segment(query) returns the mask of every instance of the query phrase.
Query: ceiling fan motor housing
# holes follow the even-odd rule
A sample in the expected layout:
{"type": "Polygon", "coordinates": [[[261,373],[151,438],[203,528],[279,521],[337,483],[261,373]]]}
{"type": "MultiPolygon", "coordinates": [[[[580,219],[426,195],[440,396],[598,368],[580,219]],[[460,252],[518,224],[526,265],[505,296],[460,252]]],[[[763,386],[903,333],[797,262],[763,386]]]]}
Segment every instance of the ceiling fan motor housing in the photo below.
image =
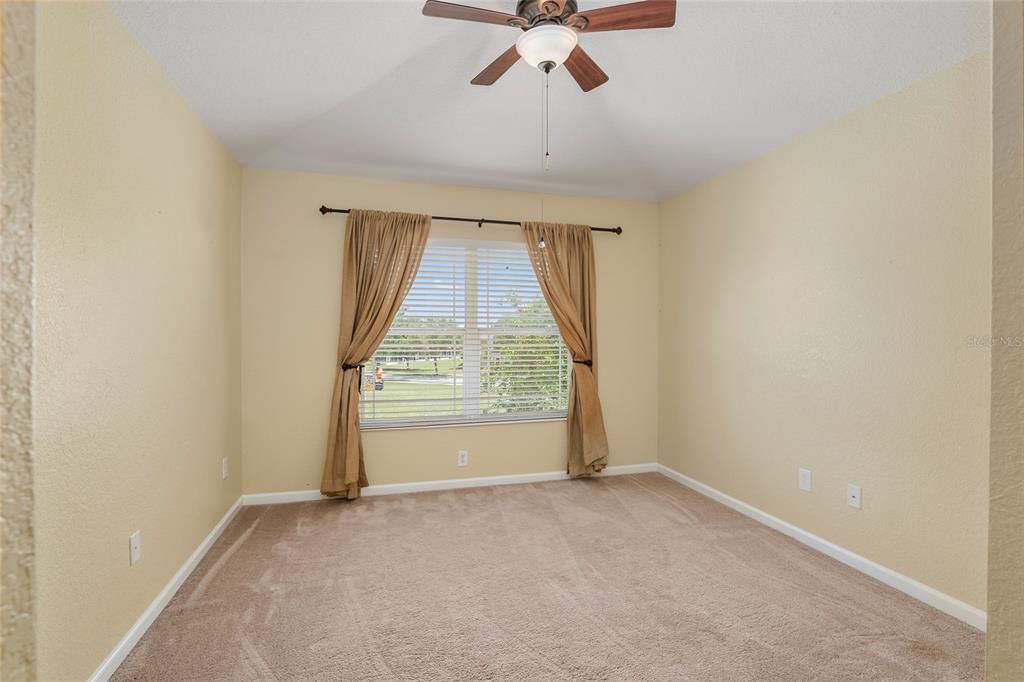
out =
{"type": "Polygon", "coordinates": [[[577,0],[566,0],[562,3],[551,0],[518,0],[516,14],[525,23],[519,27],[524,30],[528,30],[533,27],[547,23],[563,24],[573,15],[577,13],[577,0]]]}

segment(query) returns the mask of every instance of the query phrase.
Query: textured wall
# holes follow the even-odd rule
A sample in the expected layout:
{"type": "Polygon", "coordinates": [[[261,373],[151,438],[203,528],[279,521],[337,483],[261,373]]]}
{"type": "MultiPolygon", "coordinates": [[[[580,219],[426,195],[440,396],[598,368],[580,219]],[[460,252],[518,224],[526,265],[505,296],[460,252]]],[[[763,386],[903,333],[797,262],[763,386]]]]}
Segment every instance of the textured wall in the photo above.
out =
{"type": "MultiPolygon", "coordinates": [[[[343,216],[321,216],[316,210],[321,204],[511,219],[539,219],[542,198],[546,219],[625,227],[624,235],[594,234],[598,276],[598,354],[600,386],[613,465],[655,462],[658,406],[654,375],[657,364],[657,207],[652,204],[637,203],[319,175],[245,169],[243,182],[242,247],[243,297],[243,389],[245,488],[246,493],[318,488],[322,470],[338,330],[342,244],[345,220],[343,216]]],[[[364,433],[366,464],[371,484],[565,470],[565,422],[380,431],[364,433]],[[458,449],[470,449],[470,466],[456,467],[458,449]]],[[[434,223],[431,234],[481,235],[496,239],[520,239],[520,231],[507,227],[434,223]]]]}
{"type": "MultiPolygon", "coordinates": [[[[994,346],[992,359],[989,563],[987,678],[990,682],[1024,681],[1024,346],[1000,343],[994,346]]],[[[993,225],[992,336],[997,339],[1024,339],[1024,3],[1001,1],[994,5],[993,118],[993,225]]]]}
{"type": "Polygon", "coordinates": [[[766,156],[686,192],[663,204],[661,230],[660,461],[687,475],[978,608],[985,609],[990,351],[983,341],[990,331],[990,173],[989,54],[981,54],[823,127],[766,156]],[[844,493],[849,482],[863,486],[863,510],[848,508],[844,493]],[[814,492],[798,490],[797,468],[813,470],[814,492]]]}
{"type": "Polygon", "coordinates": [[[35,423],[38,676],[42,679],[82,679],[93,672],[240,494],[240,335],[239,252],[240,168],[104,3],[42,3],[37,6],[36,289],[35,423]],[[138,528],[143,534],[143,560],[129,567],[128,536],[138,528]],[[231,476],[221,480],[221,458],[229,457],[231,476]]]}
{"type": "Polygon", "coordinates": [[[31,409],[32,328],[32,225],[35,13],[32,3],[1,3],[0,8],[0,188],[0,362],[0,679],[10,682],[34,679],[35,641],[33,597],[34,558],[32,516],[33,507],[31,409]]]}

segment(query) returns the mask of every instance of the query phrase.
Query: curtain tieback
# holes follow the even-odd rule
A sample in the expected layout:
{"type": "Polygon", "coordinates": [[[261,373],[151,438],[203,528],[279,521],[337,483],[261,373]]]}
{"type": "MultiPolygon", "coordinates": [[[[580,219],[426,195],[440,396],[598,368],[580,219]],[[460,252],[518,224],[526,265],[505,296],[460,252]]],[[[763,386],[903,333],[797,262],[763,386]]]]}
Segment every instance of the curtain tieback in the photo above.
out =
{"type": "Polygon", "coordinates": [[[572,360],[573,364],[582,364],[588,366],[592,366],[592,360],[572,360]]]}
{"type": "Polygon", "coordinates": [[[346,364],[342,364],[340,368],[344,371],[353,370],[359,370],[360,374],[360,381],[357,388],[358,393],[361,394],[362,392],[362,379],[363,369],[365,366],[364,364],[350,365],[346,364]]]}

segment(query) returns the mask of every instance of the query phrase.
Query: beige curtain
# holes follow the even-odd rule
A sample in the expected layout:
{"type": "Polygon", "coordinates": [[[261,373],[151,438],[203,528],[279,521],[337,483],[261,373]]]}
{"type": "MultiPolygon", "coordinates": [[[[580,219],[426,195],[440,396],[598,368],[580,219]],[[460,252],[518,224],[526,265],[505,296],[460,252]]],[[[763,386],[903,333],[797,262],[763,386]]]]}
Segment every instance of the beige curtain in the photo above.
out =
{"type": "Polygon", "coordinates": [[[353,209],[347,220],[343,266],[340,332],[326,456],[320,491],[325,495],[357,499],[361,488],[368,484],[365,472],[358,414],[361,365],[369,360],[387,332],[403,301],[419,267],[430,226],[430,216],[353,209]]]}
{"type": "Polygon", "coordinates": [[[598,472],[607,466],[608,448],[597,384],[595,360],[596,326],[595,271],[591,231],[588,226],[527,222],[523,226],[530,257],[543,293],[573,360],[570,382],[568,412],[568,453],[567,470],[570,476],[583,476],[598,472]]]}

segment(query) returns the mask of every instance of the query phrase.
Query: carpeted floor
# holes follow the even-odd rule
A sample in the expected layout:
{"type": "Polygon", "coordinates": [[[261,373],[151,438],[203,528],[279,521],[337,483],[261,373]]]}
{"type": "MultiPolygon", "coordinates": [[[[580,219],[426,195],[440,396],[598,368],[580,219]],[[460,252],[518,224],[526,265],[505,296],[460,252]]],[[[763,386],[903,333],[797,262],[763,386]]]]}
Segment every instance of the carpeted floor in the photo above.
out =
{"type": "Polygon", "coordinates": [[[244,508],[114,676],[114,680],[589,680],[961,680],[982,678],[983,634],[654,473],[641,475],[368,498],[353,503],[332,501],[244,508]]]}

